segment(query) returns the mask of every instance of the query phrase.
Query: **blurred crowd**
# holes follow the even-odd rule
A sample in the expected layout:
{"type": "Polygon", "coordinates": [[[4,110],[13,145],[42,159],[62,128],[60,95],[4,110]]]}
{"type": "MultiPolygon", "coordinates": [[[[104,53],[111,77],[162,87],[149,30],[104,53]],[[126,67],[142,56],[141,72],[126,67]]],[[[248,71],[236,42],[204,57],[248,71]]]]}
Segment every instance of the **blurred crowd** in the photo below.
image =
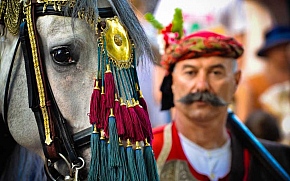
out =
{"type": "Polygon", "coordinates": [[[286,0],[217,0],[219,1],[205,0],[201,1],[193,0],[189,1],[185,0],[131,0],[133,7],[149,38],[156,57],[155,62],[144,65],[140,65],[138,69],[140,82],[144,96],[148,103],[150,117],[153,128],[165,124],[174,119],[174,108],[170,111],[161,111],[161,97],[160,86],[166,73],[160,65],[159,61],[162,54],[160,50],[160,41],[158,41],[158,31],[152,27],[150,23],[145,20],[144,15],[149,12],[163,25],[167,26],[173,18],[175,8],[181,8],[183,17],[183,26],[185,30],[185,35],[199,30],[207,30],[235,37],[239,42],[243,44],[245,51],[243,56],[237,60],[239,67],[242,71],[242,78],[231,107],[240,119],[258,138],[273,140],[288,144],[290,144],[290,69],[290,2],[286,0]]]}

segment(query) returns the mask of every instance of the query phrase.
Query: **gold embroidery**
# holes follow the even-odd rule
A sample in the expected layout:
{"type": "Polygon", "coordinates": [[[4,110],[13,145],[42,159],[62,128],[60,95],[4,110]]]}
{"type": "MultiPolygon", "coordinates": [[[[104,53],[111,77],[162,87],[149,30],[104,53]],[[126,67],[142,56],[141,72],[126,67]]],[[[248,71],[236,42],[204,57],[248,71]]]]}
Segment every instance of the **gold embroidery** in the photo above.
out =
{"type": "MultiPolygon", "coordinates": [[[[17,35],[19,31],[20,21],[21,23],[20,16],[20,15],[22,8],[20,1],[14,0],[8,0],[6,3],[6,12],[5,10],[4,20],[5,24],[12,35],[17,35]]],[[[1,10],[3,14],[4,9],[4,7],[1,7],[2,10],[1,10]]],[[[4,2],[3,6],[5,5],[5,3],[4,2]]],[[[2,6],[2,4],[0,5],[2,6]]]]}
{"type": "Polygon", "coordinates": [[[160,181],[197,181],[199,180],[195,178],[190,171],[190,170],[186,161],[182,160],[172,160],[167,162],[166,162],[160,174],[160,181]]]}

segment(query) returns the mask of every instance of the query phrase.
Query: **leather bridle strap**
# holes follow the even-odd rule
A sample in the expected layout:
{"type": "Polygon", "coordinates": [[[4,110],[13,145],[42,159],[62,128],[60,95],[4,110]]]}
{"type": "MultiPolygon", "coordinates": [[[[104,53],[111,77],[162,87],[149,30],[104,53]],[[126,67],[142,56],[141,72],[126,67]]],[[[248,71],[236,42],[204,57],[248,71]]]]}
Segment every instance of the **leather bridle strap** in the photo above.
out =
{"type": "Polygon", "coordinates": [[[7,123],[8,107],[8,99],[9,95],[8,94],[10,85],[12,70],[13,70],[13,66],[16,56],[16,54],[18,50],[20,43],[20,39],[18,39],[16,44],[15,51],[14,51],[10,66],[9,71],[7,77],[7,79],[5,89],[4,98],[4,102],[3,107],[4,105],[3,112],[3,118],[4,124],[5,122],[7,126],[8,125],[7,123]]]}
{"type": "MultiPolygon", "coordinates": [[[[25,64],[27,82],[28,94],[29,106],[32,110],[35,116],[36,121],[37,123],[41,141],[44,153],[47,158],[54,159],[54,160],[58,158],[57,150],[56,150],[55,146],[56,142],[52,142],[49,146],[45,144],[45,134],[43,130],[44,129],[43,120],[38,100],[39,100],[36,81],[35,78],[35,73],[33,67],[32,57],[31,52],[31,47],[28,34],[27,25],[26,21],[23,21],[20,26],[20,36],[22,48],[25,64]]],[[[51,134],[54,135],[54,133],[51,134]]]]}
{"type": "MultiPolygon", "coordinates": [[[[90,135],[88,130],[83,130],[81,134],[77,134],[72,137],[67,128],[67,122],[61,113],[55,99],[47,77],[45,66],[40,53],[40,43],[38,39],[38,35],[36,29],[36,20],[38,16],[51,15],[63,15],[63,11],[57,11],[48,5],[45,12],[42,11],[43,5],[33,1],[32,4],[26,7],[26,22],[22,23],[21,28],[21,38],[25,64],[28,87],[29,105],[33,111],[37,122],[43,148],[46,158],[53,163],[58,160],[59,159],[59,154],[64,155],[74,166],[83,162],[83,160],[77,155],[73,138],[77,141],[78,146],[83,144],[87,144],[90,135]],[[48,130],[52,141],[47,144],[47,132],[48,130]],[[41,105],[41,100],[46,100],[42,101],[45,105],[41,105]],[[43,112],[43,107],[47,113],[43,112]],[[81,143],[84,139],[85,143],[81,143]]],[[[53,164],[46,170],[52,175],[52,178],[62,178],[60,174],[53,168],[53,164]]],[[[98,11],[106,17],[113,17],[112,10],[113,9],[103,8],[98,11]]]]}
{"type": "MultiPolygon", "coordinates": [[[[60,158],[58,154],[63,152],[63,147],[61,147],[59,141],[63,144],[66,152],[64,155],[68,157],[71,162],[76,164],[79,160],[74,147],[73,141],[66,127],[66,121],[63,117],[59,110],[50,87],[47,76],[41,56],[39,47],[40,47],[39,43],[36,29],[35,4],[30,4],[32,5],[27,7],[27,17],[28,33],[25,31],[23,31],[26,37],[31,36],[28,41],[23,41],[23,48],[28,47],[32,47],[30,51],[24,51],[25,56],[24,57],[26,64],[27,71],[28,85],[31,84],[30,90],[31,92],[29,100],[32,105],[30,105],[35,115],[37,123],[39,127],[39,131],[42,141],[44,151],[46,158],[54,161],[60,158]],[[34,100],[40,101],[42,94],[44,94],[44,105],[48,115],[44,115],[43,108],[40,104],[36,106],[31,103],[37,102],[34,100]],[[44,139],[47,139],[47,133],[50,136],[51,142],[44,141],[44,139]],[[34,81],[37,85],[37,93],[35,88],[34,81]],[[28,55],[31,51],[32,55],[28,55]],[[48,123],[44,122],[48,119],[48,123]],[[38,53],[34,56],[33,53],[38,53]],[[31,65],[34,67],[31,70],[31,65]],[[36,65],[37,63],[38,67],[36,65]]],[[[27,40],[27,38],[22,39],[27,40]]]]}
{"type": "MultiPolygon", "coordinates": [[[[76,147],[81,147],[89,143],[90,133],[90,129],[86,129],[72,136],[67,129],[67,122],[61,113],[55,99],[48,80],[44,63],[41,58],[40,43],[38,39],[38,35],[36,29],[36,22],[37,16],[52,15],[64,15],[62,11],[56,11],[52,6],[47,6],[45,12],[42,11],[43,7],[43,4],[39,3],[35,0],[33,0],[29,5],[25,5],[24,11],[26,16],[20,27],[20,36],[13,56],[13,60],[11,64],[9,76],[10,78],[12,72],[13,64],[20,41],[22,48],[25,64],[27,83],[28,90],[29,106],[34,113],[38,127],[42,145],[45,156],[52,164],[46,166],[50,167],[47,170],[53,179],[62,180],[65,178],[55,170],[53,166],[54,162],[60,159],[59,155],[64,155],[60,158],[67,157],[69,162],[70,162],[75,166],[80,163],[84,163],[84,161],[77,155],[74,144],[75,143],[76,147]],[[47,128],[47,124],[50,137],[52,141],[46,144],[47,128]]],[[[114,15],[111,8],[100,8],[99,11],[101,17],[113,17],[114,15]]],[[[8,94],[10,79],[9,77],[5,92],[5,104],[4,109],[8,109],[8,94]]],[[[5,114],[3,118],[7,119],[7,111],[4,111],[5,114]]]]}

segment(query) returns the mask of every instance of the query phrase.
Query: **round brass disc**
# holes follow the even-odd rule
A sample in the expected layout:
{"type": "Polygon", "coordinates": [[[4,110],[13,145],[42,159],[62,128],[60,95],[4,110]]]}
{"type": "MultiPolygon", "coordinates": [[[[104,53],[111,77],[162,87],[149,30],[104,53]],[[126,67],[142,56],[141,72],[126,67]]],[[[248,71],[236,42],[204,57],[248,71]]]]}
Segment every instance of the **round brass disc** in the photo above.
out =
{"type": "Polygon", "coordinates": [[[115,18],[107,18],[106,21],[106,27],[104,30],[105,37],[106,41],[106,48],[109,56],[115,64],[119,67],[128,67],[131,65],[132,59],[132,49],[130,40],[127,32],[117,17],[113,17],[115,18]]]}

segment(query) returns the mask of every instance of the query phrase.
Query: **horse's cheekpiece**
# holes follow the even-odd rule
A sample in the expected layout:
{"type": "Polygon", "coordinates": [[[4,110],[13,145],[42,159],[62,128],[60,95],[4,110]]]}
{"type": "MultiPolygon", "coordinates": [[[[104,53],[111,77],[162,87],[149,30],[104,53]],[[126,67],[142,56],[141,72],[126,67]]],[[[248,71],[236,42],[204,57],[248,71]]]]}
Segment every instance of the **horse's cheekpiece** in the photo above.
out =
{"type": "MultiPolygon", "coordinates": [[[[152,130],[146,104],[139,86],[136,69],[137,61],[135,50],[136,39],[132,40],[128,30],[130,23],[123,23],[119,16],[121,12],[115,10],[129,2],[117,0],[108,1],[114,8],[105,8],[87,7],[82,0],[2,0],[0,6],[0,23],[6,26],[10,33],[14,35],[19,34],[24,58],[28,90],[29,106],[35,114],[44,153],[46,158],[45,165],[47,176],[52,180],[79,180],[78,173],[85,165],[84,159],[78,155],[76,149],[91,143],[91,162],[88,180],[125,180],[130,177],[130,180],[159,180],[156,168],[155,161],[150,143],[152,139],[152,130]],[[70,16],[81,19],[87,22],[95,33],[97,38],[98,52],[98,66],[91,98],[89,118],[93,127],[72,135],[67,128],[67,122],[60,111],[49,84],[40,50],[41,45],[36,28],[36,18],[45,15],[70,16]],[[54,167],[55,163],[61,159],[68,165],[69,175],[62,176],[54,167]],[[77,12],[73,11],[78,7],[77,12]]],[[[9,90],[10,75],[8,79],[5,90],[9,90]]],[[[135,15],[129,7],[130,14],[135,15]]],[[[122,15],[127,16],[127,12],[122,15]]],[[[4,98],[7,99],[7,93],[4,98]]]]}

